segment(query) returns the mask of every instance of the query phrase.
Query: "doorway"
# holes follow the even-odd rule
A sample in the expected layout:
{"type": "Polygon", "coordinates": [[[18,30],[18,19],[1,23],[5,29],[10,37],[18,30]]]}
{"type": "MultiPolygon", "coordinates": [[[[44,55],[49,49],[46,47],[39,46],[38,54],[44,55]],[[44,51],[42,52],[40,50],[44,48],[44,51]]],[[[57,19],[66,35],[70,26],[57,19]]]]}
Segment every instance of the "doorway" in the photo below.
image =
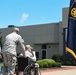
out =
{"type": "Polygon", "coordinates": [[[46,50],[42,50],[42,59],[45,59],[46,57],[46,50]]]}

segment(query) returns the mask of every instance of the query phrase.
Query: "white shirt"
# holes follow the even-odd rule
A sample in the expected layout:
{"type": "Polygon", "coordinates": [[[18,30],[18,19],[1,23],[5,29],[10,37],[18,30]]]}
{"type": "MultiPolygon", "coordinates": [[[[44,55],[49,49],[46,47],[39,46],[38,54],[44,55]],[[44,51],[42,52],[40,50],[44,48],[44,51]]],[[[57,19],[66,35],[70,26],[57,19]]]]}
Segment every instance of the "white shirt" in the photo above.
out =
{"type": "MultiPolygon", "coordinates": [[[[25,54],[27,58],[28,56],[30,58],[29,62],[31,63],[31,61],[34,61],[35,63],[36,59],[35,51],[31,51],[33,52],[33,54],[27,50],[25,50],[25,54]]],[[[23,55],[22,52],[19,56],[20,57],[24,56],[23,55]]]]}
{"type": "Polygon", "coordinates": [[[25,55],[31,59],[32,61],[36,61],[36,58],[35,51],[31,51],[33,52],[33,54],[27,50],[25,51],[25,55]]]}
{"type": "Polygon", "coordinates": [[[2,51],[2,53],[6,53],[7,52],[11,54],[16,55],[16,46],[20,44],[20,45],[24,51],[25,49],[25,48],[22,38],[19,34],[17,34],[14,32],[10,33],[10,34],[6,36],[4,45],[2,51]]]}

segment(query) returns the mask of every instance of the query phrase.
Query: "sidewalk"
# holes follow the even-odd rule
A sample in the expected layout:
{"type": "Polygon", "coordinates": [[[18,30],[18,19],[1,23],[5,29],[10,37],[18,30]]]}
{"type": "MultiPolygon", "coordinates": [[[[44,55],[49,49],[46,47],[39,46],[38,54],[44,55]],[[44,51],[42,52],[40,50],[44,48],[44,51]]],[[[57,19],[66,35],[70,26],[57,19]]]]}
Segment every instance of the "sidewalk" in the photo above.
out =
{"type": "Polygon", "coordinates": [[[41,73],[43,75],[76,75],[76,66],[63,66],[60,68],[54,69],[42,70],[41,73]]]}
{"type": "MultiPolygon", "coordinates": [[[[51,69],[41,70],[41,75],[76,75],[76,66],[62,66],[61,68],[57,68],[51,69]]],[[[15,73],[14,75],[16,75],[15,73]]]]}
{"type": "Polygon", "coordinates": [[[63,70],[69,70],[76,69],[76,66],[62,66],[61,68],[57,68],[51,69],[41,70],[41,72],[50,72],[63,70]]]}

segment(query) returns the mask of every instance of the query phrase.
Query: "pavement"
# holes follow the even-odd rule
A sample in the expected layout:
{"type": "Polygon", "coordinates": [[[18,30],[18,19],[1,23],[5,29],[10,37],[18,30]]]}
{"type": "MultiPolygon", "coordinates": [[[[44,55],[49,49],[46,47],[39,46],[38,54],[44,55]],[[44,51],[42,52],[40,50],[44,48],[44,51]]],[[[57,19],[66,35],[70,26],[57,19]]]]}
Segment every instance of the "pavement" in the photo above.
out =
{"type": "MultiPolygon", "coordinates": [[[[76,66],[63,66],[60,68],[48,69],[41,70],[41,75],[76,75],[76,66]]],[[[14,75],[16,75],[15,73],[14,75]]]]}
{"type": "Polygon", "coordinates": [[[60,68],[53,69],[43,70],[41,71],[41,75],[76,75],[76,66],[63,66],[60,68]]]}

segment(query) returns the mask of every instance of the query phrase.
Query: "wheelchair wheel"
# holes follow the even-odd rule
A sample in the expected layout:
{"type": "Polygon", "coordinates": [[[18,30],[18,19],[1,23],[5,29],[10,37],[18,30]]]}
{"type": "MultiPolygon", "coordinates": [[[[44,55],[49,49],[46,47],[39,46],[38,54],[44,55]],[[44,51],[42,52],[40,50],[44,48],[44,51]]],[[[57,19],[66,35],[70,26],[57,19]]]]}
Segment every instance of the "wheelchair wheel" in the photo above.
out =
{"type": "Polygon", "coordinates": [[[41,75],[41,72],[39,68],[35,68],[35,75],[41,75]]]}
{"type": "Polygon", "coordinates": [[[30,70],[30,75],[36,75],[35,72],[35,70],[33,69],[30,70]]]}
{"type": "Polygon", "coordinates": [[[28,65],[24,70],[23,75],[41,75],[40,69],[39,68],[32,65],[28,65]]]}
{"type": "Polygon", "coordinates": [[[30,75],[41,75],[41,70],[40,72],[39,68],[34,68],[29,71],[31,72],[30,75]]]}
{"type": "Polygon", "coordinates": [[[23,75],[32,75],[30,73],[30,69],[25,71],[24,70],[23,75]]]}
{"type": "Polygon", "coordinates": [[[35,72],[30,68],[33,66],[29,65],[27,66],[26,66],[24,70],[23,75],[35,75],[31,73],[35,72]]]}
{"type": "Polygon", "coordinates": [[[31,69],[25,70],[23,74],[24,75],[41,75],[41,71],[39,69],[33,68],[31,69]]]}
{"type": "Polygon", "coordinates": [[[29,75],[28,72],[23,72],[23,75],[29,75]]]}
{"type": "Polygon", "coordinates": [[[24,75],[30,75],[30,66],[29,65],[24,69],[23,74],[24,75]]]}

